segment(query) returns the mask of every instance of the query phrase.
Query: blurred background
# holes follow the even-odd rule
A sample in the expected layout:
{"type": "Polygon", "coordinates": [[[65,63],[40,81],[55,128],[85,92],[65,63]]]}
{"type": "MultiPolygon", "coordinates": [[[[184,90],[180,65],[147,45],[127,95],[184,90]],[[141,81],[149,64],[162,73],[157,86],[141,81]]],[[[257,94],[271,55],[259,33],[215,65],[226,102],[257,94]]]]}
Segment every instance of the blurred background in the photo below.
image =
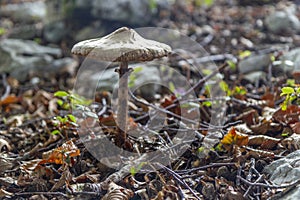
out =
{"type": "Polygon", "coordinates": [[[229,53],[236,55],[245,50],[256,51],[263,49],[291,48],[299,45],[299,32],[300,28],[299,15],[299,1],[278,1],[262,0],[258,1],[236,0],[103,0],[0,0],[0,55],[0,72],[6,72],[20,81],[31,80],[42,75],[46,70],[48,74],[63,76],[62,74],[71,74],[75,72],[78,65],[70,53],[70,49],[76,42],[105,35],[120,27],[125,26],[135,28],[148,26],[169,28],[178,30],[200,43],[209,54],[222,54],[229,53]]]}

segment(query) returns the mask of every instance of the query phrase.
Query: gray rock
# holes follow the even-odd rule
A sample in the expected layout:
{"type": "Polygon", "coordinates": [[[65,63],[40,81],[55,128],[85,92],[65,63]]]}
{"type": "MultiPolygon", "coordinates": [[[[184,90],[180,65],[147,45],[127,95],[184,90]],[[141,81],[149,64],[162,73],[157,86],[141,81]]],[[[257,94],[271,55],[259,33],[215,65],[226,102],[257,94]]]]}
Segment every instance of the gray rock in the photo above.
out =
{"type": "Polygon", "coordinates": [[[24,25],[17,27],[14,28],[9,35],[9,38],[26,39],[24,40],[32,39],[37,37],[41,37],[42,30],[42,26],[41,26],[34,24],[27,24],[29,25],[24,25]]]}
{"type": "Polygon", "coordinates": [[[250,82],[255,83],[259,81],[260,80],[266,80],[267,76],[267,74],[265,72],[261,71],[254,71],[256,72],[251,72],[247,74],[244,75],[244,79],[250,82]]]}
{"type": "Polygon", "coordinates": [[[300,29],[300,22],[298,18],[293,12],[289,11],[285,10],[287,11],[277,11],[272,13],[268,16],[266,17],[265,22],[266,27],[272,32],[275,33],[280,33],[284,32],[285,33],[295,31],[299,31],[300,29]]]}
{"type": "Polygon", "coordinates": [[[75,6],[78,8],[88,8],[92,7],[93,0],[76,0],[75,2],[75,6]]]}
{"type": "Polygon", "coordinates": [[[102,27],[99,25],[95,25],[91,26],[88,26],[84,28],[81,29],[78,33],[74,34],[75,41],[80,41],[85,40],[91,38],[97,38],[102,36],[105,35],[106,31],[105,33],[104,27],[102,27]]]}
{"type": "Polygon", "coordinates": [[[61,50],[56,48],[42,46],[32,41],[27,40],[11,39],[7,39],[0,42],[0,72],[8,72],[14,77],[20,80],[25,80],[26,76],[30,73],[40,68],[46,67],[52,63],[55,57],[61,56],[61,50]]]}
{"type": "Polygon", "coordinates": [[[292,72],[294,70],[300,70],[300,48],[296,48],[292,50],[283,54],[283,56],[281,56],[280,60],[282,63],[281,62],[280,66],[284,72],[292,72]]]}
{"type": "Polygon", "coordinates": [[[277,160],[273,162],[269,165],[265,167],[264,172],[270,175],[270,180],[277,185],[286,184],[296,181],[300,179],[300,150],[298,150],[288,155],[284,158],[277,160]]]}
{"type": "Polygon", "coordinates": [[[262,54],[264,55],[257,55],[251,56],[241,61],[240,62],[238,65],[239,72],[244,74],[256,71],[262,71],[266,69],[269,65],[271,62],[270,55],[266,54],[262,54]]]}
{"type": "Polygon", "coordinates": [[[107,0],[94,0],[92,6],[92,13],[94,17],[108,20],[124,22],[128,24],[145,25],[149,23],[151,19],[151,9],[148,0],[113,0],[115,1],[107,0]]]}
{"type": "Polygon", "coordinates": [[[44,36],[47,41],[51,43],[57,43],[62,40],[64,36],[68,34],[68,31],[63,21],[56,21],[49,23],[44,26],[44,36]]]}
{"type": "Polygon", "coordinates": [[[46,5],[44,1],[36,1],[32,2],[27,2],[16,4],[12,4],[2,5],[0,8],[0,16],[6,16],[11,18],[15,21],[22,22],[33,22],[42,21],[46,16],[46,5]]]}
{"type": "MultiPolygon", "coordinates": [[[[277,185],[287,184],[291,184],[291,183],[299,180],[300,178],[300,150],[298,150],[288,155],[284,158],[277,160],[273,162],[269,165],[265,167],[264,172],[265,173],[270,175],[270,180],[277,185]]],[[[298,186],[294,188],[285,194],[279,199],[286,199],[290,200],[299,199],[300,197],[300,187],[298,184],[298,186]]]]}

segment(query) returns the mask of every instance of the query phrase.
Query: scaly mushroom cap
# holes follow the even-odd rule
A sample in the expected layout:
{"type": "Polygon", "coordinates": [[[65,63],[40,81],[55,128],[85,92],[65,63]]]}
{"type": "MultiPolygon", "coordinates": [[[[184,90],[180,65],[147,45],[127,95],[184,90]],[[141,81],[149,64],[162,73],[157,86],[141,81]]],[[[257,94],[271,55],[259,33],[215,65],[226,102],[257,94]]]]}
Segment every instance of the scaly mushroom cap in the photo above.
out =
{"type": "Polygon", "coordinates": [[[135,31],[126,27],[123,27],[118,29],[110,34],[101,38],[99,38],[82,41],[74,45],[71,52],[76,55],[87,56],[99,59],[105,61],[121,62],[142,61],[148,61],[168,55],[171,51],[171,47],[165,44],[151,40],[146,39],[142,37],[135,31]]]}

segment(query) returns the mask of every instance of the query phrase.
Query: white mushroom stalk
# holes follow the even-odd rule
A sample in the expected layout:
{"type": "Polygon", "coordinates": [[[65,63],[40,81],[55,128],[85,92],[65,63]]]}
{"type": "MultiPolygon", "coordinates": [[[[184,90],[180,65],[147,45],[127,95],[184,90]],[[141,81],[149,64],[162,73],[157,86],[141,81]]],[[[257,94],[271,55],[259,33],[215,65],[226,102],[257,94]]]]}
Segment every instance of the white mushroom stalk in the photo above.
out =
{"type": "Polygon", "coordinates": [[[87,56],[101,60],[105,61],[116,62],[120,62],[120,67],[116,70],[119,74],[118,102],[117,119],[118,130],[119,128],[118,134],[116,138],[123,145],[126,139],[127,129],[128,107],[128,78],[131,71],[128,67],[128,62],[139,62],[150,61],[154,59],[159,58],[166,56],[171,53],[171,47],[165,44],[151,40],[146,39],[142,37],[135,31],[126,27],[123,27],[118,29],[110,34],[101,38],[93,39],[82,41],[74,45],[72,49],[72,53],[76,55],[87,56]]]}

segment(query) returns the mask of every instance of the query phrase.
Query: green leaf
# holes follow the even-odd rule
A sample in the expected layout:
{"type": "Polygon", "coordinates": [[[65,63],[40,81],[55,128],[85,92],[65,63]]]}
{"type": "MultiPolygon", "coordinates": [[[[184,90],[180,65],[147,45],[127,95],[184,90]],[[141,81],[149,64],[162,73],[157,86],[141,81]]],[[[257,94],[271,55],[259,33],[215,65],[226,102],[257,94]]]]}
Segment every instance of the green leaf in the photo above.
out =
{"type": "Polygon", "coordinates": [[[270,58],[271,62],[274,62],[276,59],[277,58],[273,55],[271,55],[270,58]]]}
{"type": "Polygon", "coordinates": [[[131,175],[134,176],[137,172],[138,171],[134,168],[136,167],[131,167],[130,170],[131,175]]]}
{"type": "Polygon", "coordinates": [[[235,93],[242,95],[244,95],[248,92],[247,91],[245,88],[236,86],[235,89],[235,93]]]}
{"type": "Polygon", "coordinates": [[[280,90],[282,91],[281,95],[282,97],[282,93],[284,95],[295,93],[295,90],[291,87],[284,87],[280,90]]]}
{"type": "Polygon", "coordinates": [[[59,97],[64,97],[69,96],[69,93],[65,91],[58,91],[54,93],[54,96],[59,97]]]}
{"type": "Polygon", "coordinates": [[[231,60],[228,60],[226,61],[228,65],[232,70],[236,70],[236,63],[231,60]]]}
{"type": "Polygon", "coordinates": [[[69,114],[67,115],[69,119],[69,120],[76,123],[76,117],[73,115],[69,114]]]}
{"type": "Polygon", "coordinates": [[[284,132],[280,135],[283,137],[288,137],[289,135],[289,133],[284,132]]]}
{"type": "Polygon", "coordinates": [[[60,99],[58,99],[57,102],[58,105],[61,106],[62,106],[64,102],[60,99]]]}
{"type": "Polygon", "coordinates": [[[201,153],[204,152],[205,148],[204,147],[200,147],[197,149],[197,153],[201,153]]]}
{"type": "Polygon", "coordinates": [[[57,116],[56,118],[59,122],[63,122],[63,118],[61,116],[57,116]]]}
{"type": "Polygon", "coordinates": [[[286,84],[291,87],[291,86],[295,86],[295,80],[293,79],[287,79],[286,84]]]}
{"type": "Polygon", "coordinates": [[[7,30],[5,28],[1,27],[0,28],[0,36],[1,36],[7,33],[7,30]]]}
{"type": "Polygon", "coordinates": [[[156,0],[149,0],[149,6],[152,11],[153,11],[157,9],[157,4],[156,0]]]}
{"type": "Polygon", "coordinates": [[[229,97],[231,94],[231,92],[228,85],[225,81],[221,81],[219,84],[220,88],[225,92],[226,92],[226,93],[229,97]]]}
{"type": "Polygon", "coordinates": [[[243,59],[250,56],[251,55],[251,51],[247,50],[240,52],[239,55],[240,59],[243,59]]]}
{"type": "Polygon", "coordinates": [[[208,101],[204,101],[203,103],[202,101],[202,105],[208,107],[212,106],[212,102],[208,101]]]}
{"type": "Polygon", "coordinates": [[[53,135],[59,134],[62,133],[58,130],[54,130],[50,133],[53,135]]]}
{"type": "Polygon", "coordinates": [[[288,99],[284,99],[286,100],[281,104],[281,108],[284,112],[287,108],[288,102],[288,99]]]}
{"type": "Polygon", "coordinates": [[[173,93],[175,93],[175,86],[173,82],[169,82],[169,90],[173,93]]]}
{"type": "Polygon", "coordinates": [[[214,0],[195,0],[195,2],[194,2],[197,8],[198,7],[204,6],[208,7],[212,6],[214,2],[214,0]]]}

